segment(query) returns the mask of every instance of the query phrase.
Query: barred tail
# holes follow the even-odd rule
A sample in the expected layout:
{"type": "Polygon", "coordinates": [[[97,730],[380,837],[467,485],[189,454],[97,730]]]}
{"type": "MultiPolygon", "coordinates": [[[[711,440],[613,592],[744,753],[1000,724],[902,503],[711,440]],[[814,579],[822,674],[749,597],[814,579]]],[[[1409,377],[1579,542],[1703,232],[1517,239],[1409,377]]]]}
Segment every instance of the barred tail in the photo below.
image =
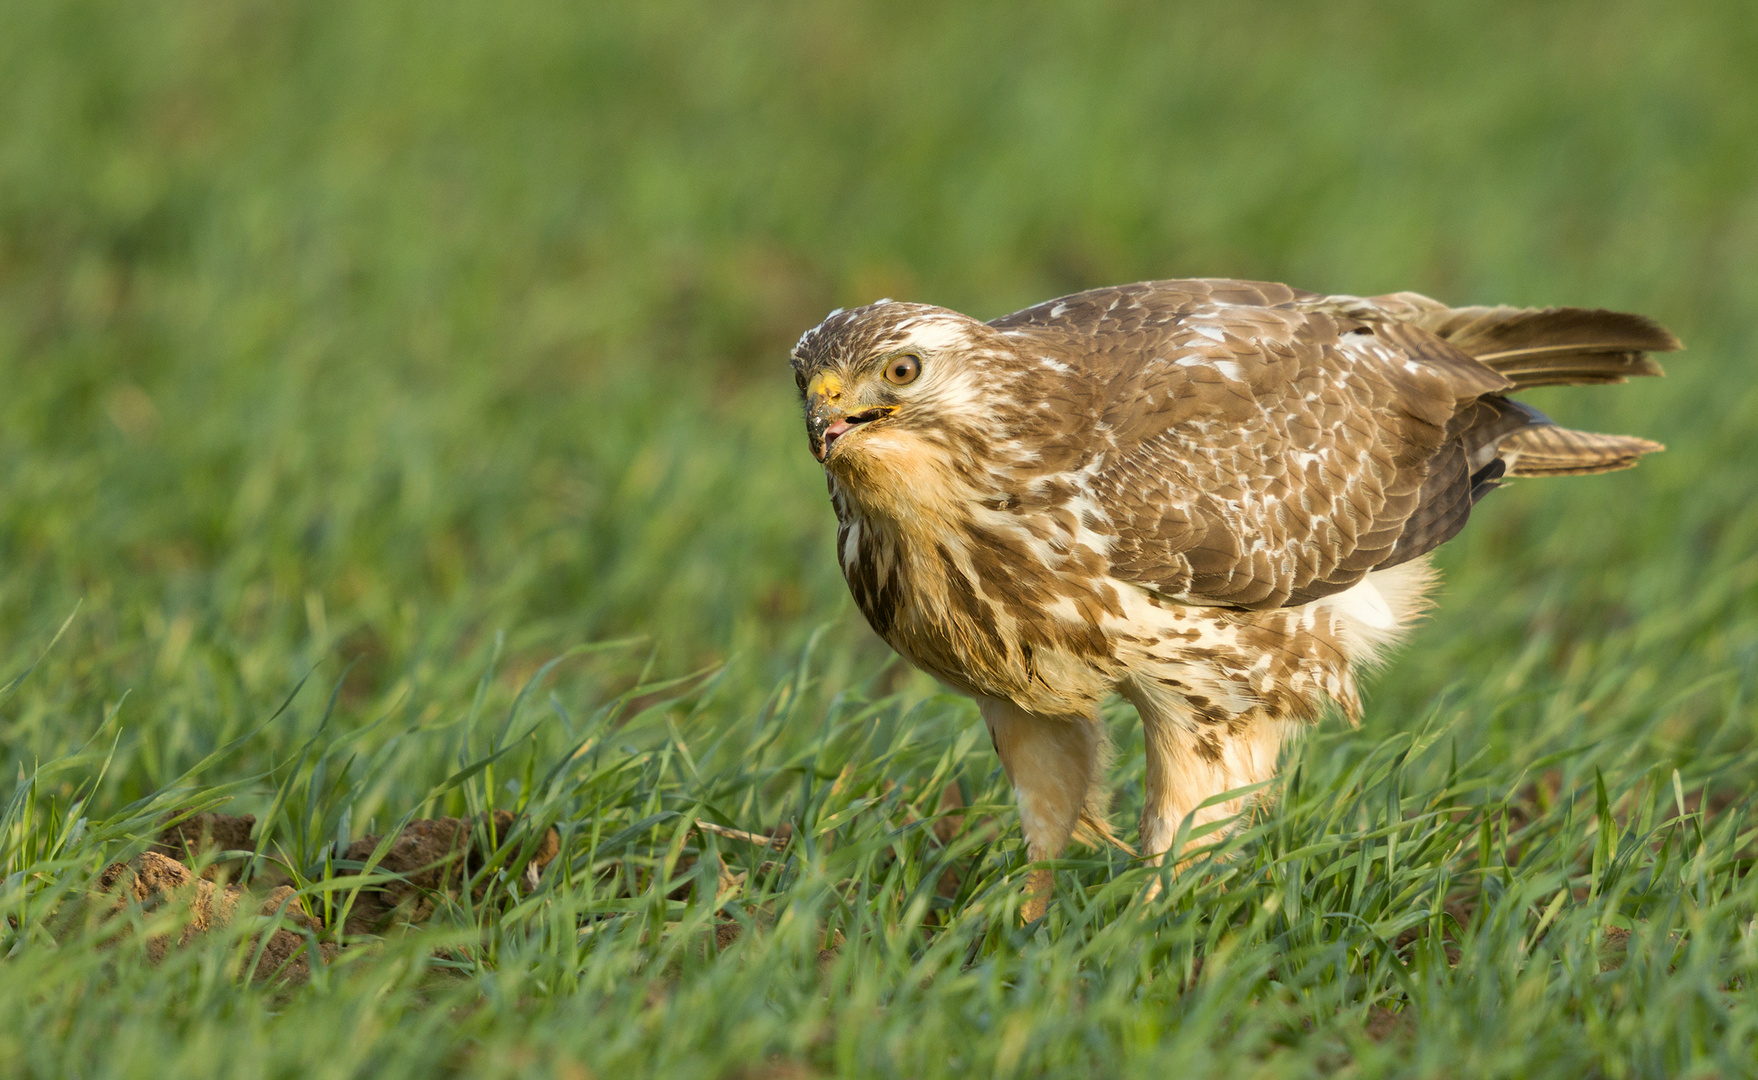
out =
{"type": "Polygon", "coordinates": [[[1536,386],[1622,383],[1631,377],[1663,375],[1663,369],[1646,353],[1675,351],[1683,347],[1674,335],[1646,316],[1598,309],[1566,308],[1524,309],[1504,306],[1452,308],[1416,293],[1401,293],[1374,298],[1373,303],[1401,320],[1412,323],[1444,339],[1510,380],[1515,390],[1536,386]]]}
{"type": "MultiPolygon", "coordinates": [[[[1452,308],[1414,292],[1375,297],[1372,302],[1395,317],[1439,336],[1510,381],[1514,390],[1547,385],[1599,385],[1623,383],[1632,377],[1661,376],[1665,371],[1647,353],[1676,351],[1682,347],[1676,336],[1645,316],[1598,309],[1485,307],[1452,308]]],[[[1539,422],[1500,439],[1496,451],[1511,476],[1554,476],[1609,472],[1633,467],[1641,455],[1665,449],[1661,444],[1638,437],[1600,434],[1560,427],[1535,414],[1539,422]]]]}
{"type": "Polygon", "coordinates": [[[1501,441],[1497,452],[1511,476],[1548,476],[1579,475],[1622,470],[1634,467],[1641,455],[1664,450],[1663,444],[1636,437],[1591,433],[1548,424],[1522,430],[1501,441]]]}

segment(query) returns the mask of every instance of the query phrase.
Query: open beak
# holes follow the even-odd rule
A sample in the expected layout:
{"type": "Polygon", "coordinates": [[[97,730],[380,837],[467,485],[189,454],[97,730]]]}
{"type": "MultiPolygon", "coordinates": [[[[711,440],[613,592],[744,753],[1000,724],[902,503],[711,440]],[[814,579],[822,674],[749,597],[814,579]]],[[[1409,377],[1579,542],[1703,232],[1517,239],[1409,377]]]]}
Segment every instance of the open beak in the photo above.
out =
{"type": "Polygon", "coordinates": [[[821,373],[812,380],[807,391],[807,424],[810,450],[820,463],[827,459],[835,442],[855,427],[891,414],[895,409],[887,407],[861,409],[851,413],[847,407],[848,402],[840,379],[832,373],[821,373]]]}

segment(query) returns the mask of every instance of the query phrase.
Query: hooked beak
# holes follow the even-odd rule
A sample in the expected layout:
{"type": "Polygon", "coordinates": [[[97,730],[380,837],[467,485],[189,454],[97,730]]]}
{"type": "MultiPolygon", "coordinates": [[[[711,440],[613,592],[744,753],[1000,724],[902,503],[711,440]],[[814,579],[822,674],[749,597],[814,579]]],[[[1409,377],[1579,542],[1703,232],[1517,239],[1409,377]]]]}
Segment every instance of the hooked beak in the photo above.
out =
{"type": "Polygon", "coordinates": [[[857,426],[889,415],[896,410],[890,407],[869,408],[851,413],[846,406],[847,400],[840,377],[826,371],[814,377],[807,389],[807,426],[811,452],[819,462],[826,461],[835,442],[842,436],[857,426]]]}

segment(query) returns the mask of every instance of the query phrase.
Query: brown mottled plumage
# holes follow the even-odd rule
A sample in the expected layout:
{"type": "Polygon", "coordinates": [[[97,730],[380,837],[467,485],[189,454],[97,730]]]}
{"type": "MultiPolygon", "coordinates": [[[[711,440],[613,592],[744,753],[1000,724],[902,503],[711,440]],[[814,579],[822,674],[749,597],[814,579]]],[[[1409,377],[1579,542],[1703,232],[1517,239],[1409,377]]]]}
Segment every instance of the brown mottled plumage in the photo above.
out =
{"type": "MultiPolygon", "coordinates": [[[[1106,748],[1096,708],[1114,690],[1135,703],[1147,731],[1147,804],[1140,827],[1143,854],[1164,855],[1187,815],[1197,826],[1238,813],[1239,798],[1197,810],[1209,797],[1270,778],[1282,741],[1333,704],[1353,720],[1360,708],[1353,675],[1420,613],[1431,578],[1423,557],[1462,528],[1474,504],[1505,475],[1554,475],[1623,469],[1659,445],[1640,439],[1567,430],[1505,395],[1531,385],[1616,382],[1661,371],[1645,354],[1679,348],[1672,335],[1642,316],[1576,309],[1452,308],[1410,292],[1371,298],[1318,295],[1271,283],[1179,279],[1106,288],[1056,299],[986,323],[939,307],[887,301],[833,314],[802,337],[792,356],[814,454],[824,463],[839,524],[838,557],[856,602],[877,632],[915,664],[978,701],[1017,796],[1031,856],[1055,857],[1080,825],[1107,838],[1099,780],[1106,748]]],[[[1028,914],[1041,913],[1045,878],[1038,877],[1028,914]]]]}

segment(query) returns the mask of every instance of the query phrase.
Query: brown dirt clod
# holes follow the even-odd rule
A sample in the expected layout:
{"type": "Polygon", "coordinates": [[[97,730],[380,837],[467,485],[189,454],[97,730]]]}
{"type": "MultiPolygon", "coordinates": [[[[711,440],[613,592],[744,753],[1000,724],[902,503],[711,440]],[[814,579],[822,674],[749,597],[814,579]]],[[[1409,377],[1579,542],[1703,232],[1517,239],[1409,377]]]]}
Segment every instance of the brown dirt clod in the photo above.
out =
{"type": "MultiPolygon", "coordinates": [[[[486,816],[472,819],[446,818],[413,820],[399,833],[372,872],[395,873],[405,879],[361,890],[348,915],[344,929],[349,934],[381,933],[398,915],[409,921],[421,921],[433,915],[435,894],[458,892],[465,877],[489,854],[479,847],[486,838],[474,826],[490,824],[486,816]],[[472,848],[472,834],[478,835],[478,848],[472,848]]],[[[553,827],[547,830],[530,859],[514,869],[520,874],[533,877],[558,855],[560,848],[559,832],[553,827]]],[[[367,863],[383,837],[369,834],[351,843],[342,856],[345,860],[367,863]]],[[[517,822],[512,812],[501,810],[492,812],[493,841],[502,842],[517,822]]]]}
{"type": "MultiPolygon", "coordinates": [[[[151,914],[173,904],[187,912],[188,920],[174,941],[168,933],[147,940],[146,952],[151,962],[160,962],[173,947],[183,947],[212,930],[230,925],[242,906],[264,916],[282,915],[285,922],[303,931],[317,932],[321,927],[293,901],[293,889],[283,886],[258,899],[236,884],[223,887],[193,874],[184,864],[151,850],[126,863],[111,864],[98,878],[98,892],[112,898],[107,914],[114,916],[131,903],[151,914]]],[[[259,937],[252,940],[251,955],[257,958],[250,977],[259,980],[277,977],[288,982],[302,982],[309,978],[308,939],[304,934],[284,927],[276,929],[265,942],[259,937]]],[[[333,943],[319,943],[325,960],[333,958],[337,949],[333,943]]]]}
{"type": "MultiPolygon", "coordinates": [[[[176,822],[162,829],[155,842],[148,851],[192,865],[208,852],[253,850],[254,845],[250,835],[257,821],[254,815],[229,815],[203,811],[176,821],[185,811],[175,811],[168,819],[176,822]]],[[[222,860],[211,863],[200,872],[203,879],[214,880],[222,873],[235,877],[242,864],[242,860],[222,860]]]]}
{"type": "MultiPolygon", "coordinates": [[[[194,864],[215,851],[251,850],[255,817],[201,812],[164,827],[153,846],[129,862],[110,864],[96,880],[98,919],[110,920],[131,904],[150,914],[171,906],[187,916],[179,933],[155,935],[144,944],[151,963],[161,962],[171,949],[185,946],[214,929],[231,925],[241,910],[264,916],[280,915],[284,923],[265,939],[253,938],[251,955],[257,957],[251,978],[304,982],[310,975],[307,934],[324,933],[323,925],[303,910],[292,887],[257,878],[254,891],[224,879],[243,870],[243,860],[223,860],[204,867],[199,877],[182,859],[194,864]]],[[[518,822],[512,813],[502,810],[473,819],[443,818],[412,821],[395,837],[374,871],[401,875],[402,879],[360,889],[343,929],[349,934],[379,933],[397,917],[421,922],[433,914],[436,896],[457,893],[468,874],[482,865],[493,845],[501,844],[518,822]]],[[[553,826],[543,834],[530,858],[512,869],[531,880],[560,853],[560,834],[553,826]]],[[[366,863],[383,838],[373,835],[356,840],[345,850],[344,859],[366,863]]],[[[341,946],[325,940],[318,946],[325,961],[334,957],[341,946]]],[[[126,934],[111,936],[112,945],[126,934]]]]}
{"type": "Polygon", "coordinates": [[[1369,1012],[1364,1025],[1364,1033],[1375,1042],[1383,1042],[1395,1039],[1407,1039],[1415,1033],[1416,1026],[1413,1009],[1408,1007],[1396,1012],[1382,1005],[1376,1005],[1369,1012]]]}

